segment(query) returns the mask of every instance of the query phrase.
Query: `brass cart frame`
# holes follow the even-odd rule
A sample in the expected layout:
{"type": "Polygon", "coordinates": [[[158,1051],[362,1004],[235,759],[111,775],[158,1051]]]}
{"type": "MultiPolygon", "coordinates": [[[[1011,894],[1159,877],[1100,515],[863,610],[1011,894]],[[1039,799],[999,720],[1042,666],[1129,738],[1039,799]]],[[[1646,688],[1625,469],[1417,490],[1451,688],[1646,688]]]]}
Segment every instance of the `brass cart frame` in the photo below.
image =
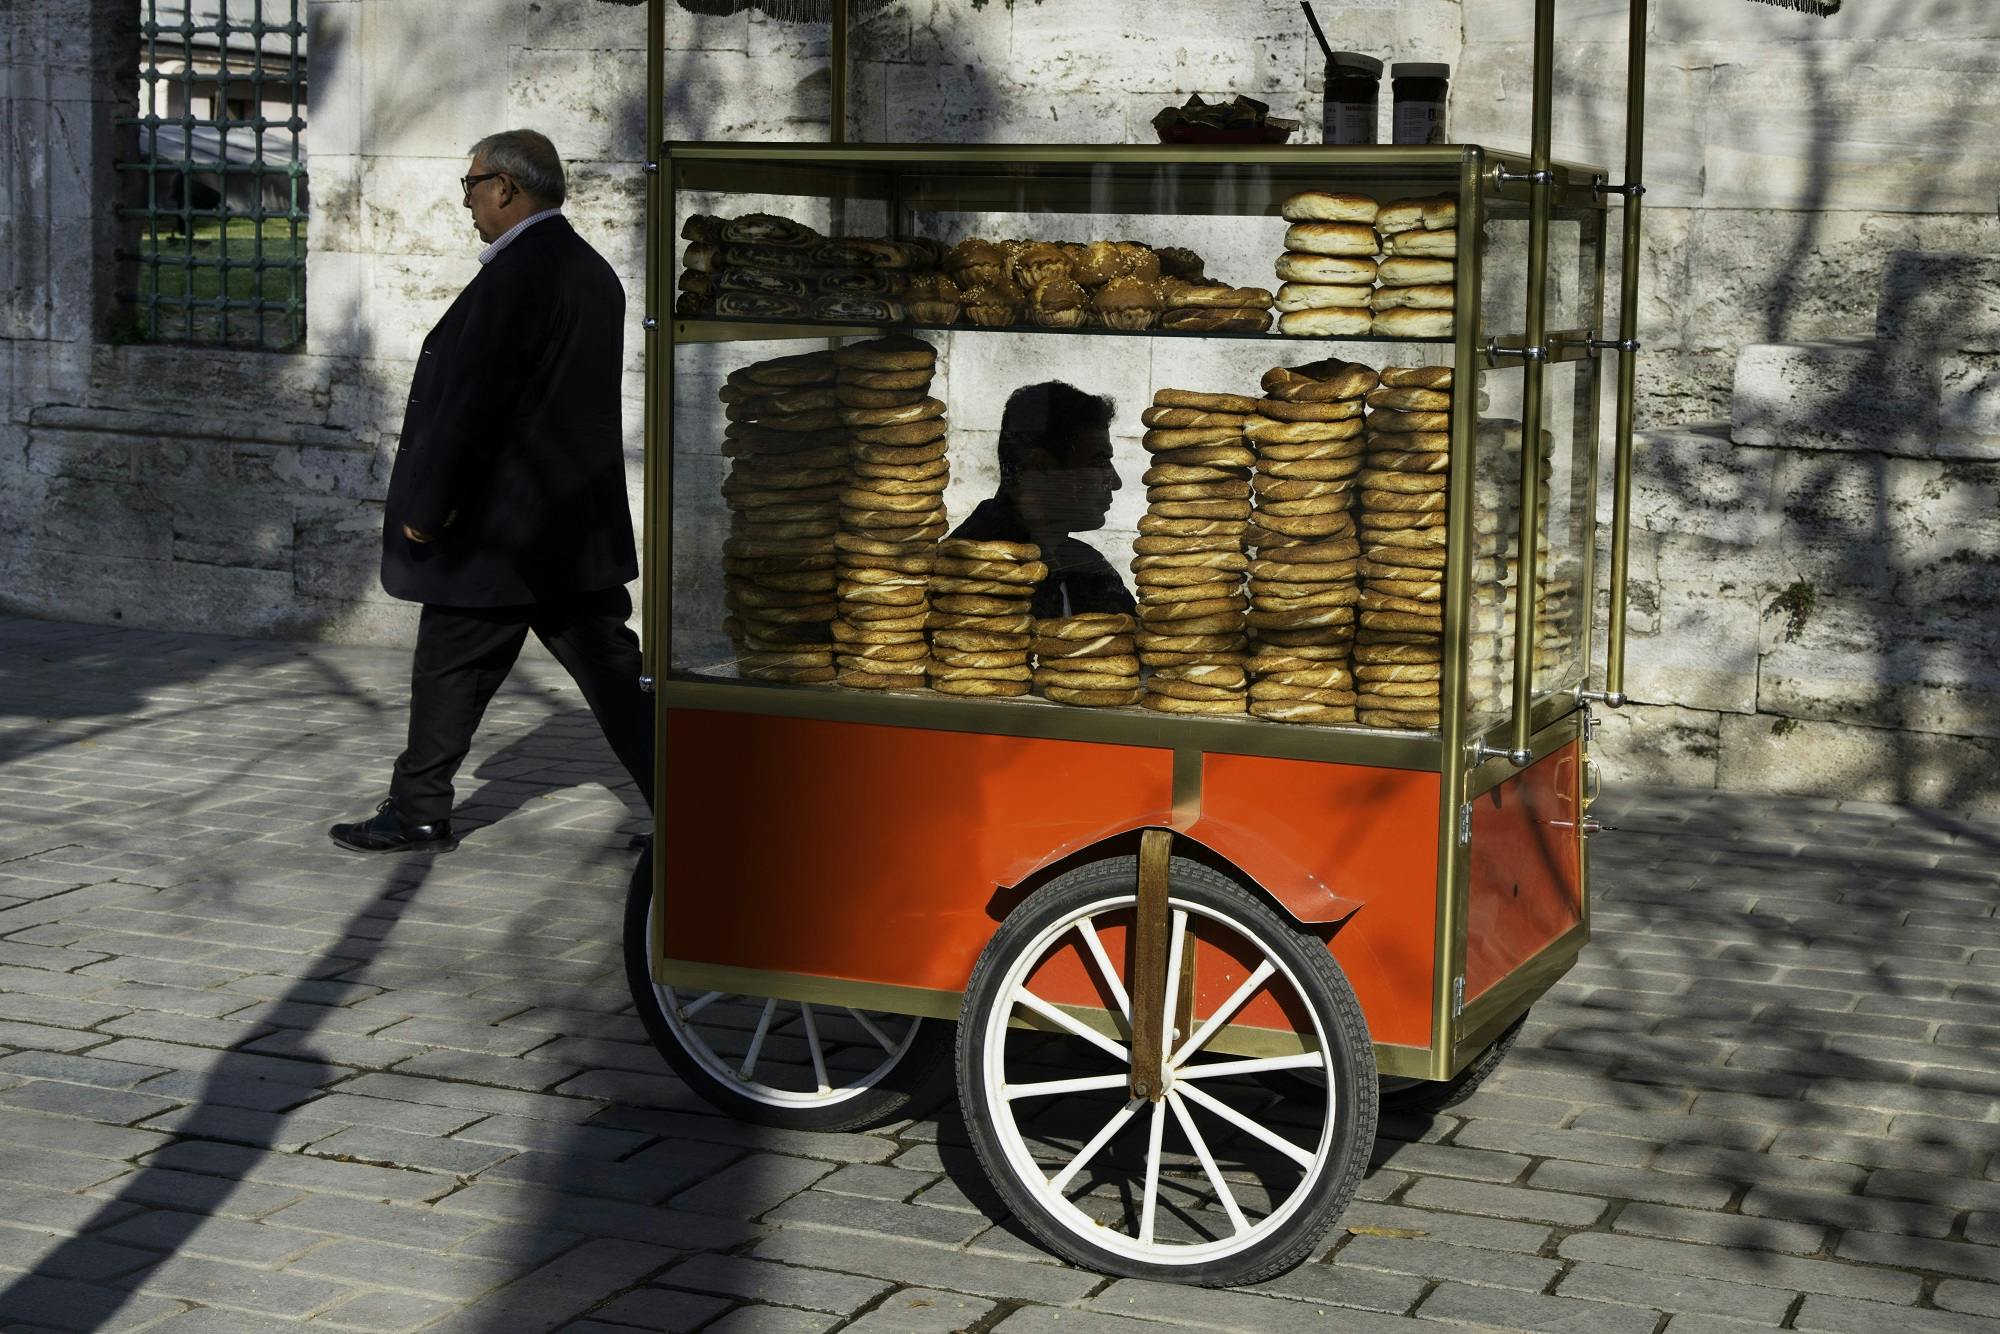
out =
{"type": "MultiPolygon", "coordinates": [[[[1603,171],[1550,158],[1555,0],[1535,0],[1532,143],[1526,155],[1478,146],[1213,148],[1136,146],[845,145],[846,31],[845,7],[837,4],[833,27],[833,143],[826,145],[667,144],[663,140],[664,0],[651,0],[648,59],[647,265],[645,312],[645,670],[660,710],[738,713],[1140,746],[1172,751],[1175,825],[1199,810],[1203,754],[1271,756],[1412,770],[1439,775],[1434,992],[1429,1046],[1377,1043],[1376,1060],[1383,1075],[1443,1081],[1466,1067],[1567,969],[1589,937],[1588,857],[1582,854],[1582,920],[1480,996],[1464,999],[1471,802],[1559,747],[1588,745],[1592,704],[1623,705],[1623,683],[1643,125],[1646,0],[1630,0],[1625,182],[1613,185],[1603,171]],[[1457,194],[1461,233],[1476,236],[1488,208],[1527,216],[1527,294],[1518,335],[1483,341],[1479,245],[1460,252],[1454,334],[1446,340],[1458,368],[1516,367],[1520,370],[1522,439],[1539,440],[1546,368],[1573,362],[1587,378],[1587,495],[1595,496],[1603,356],[1618,357],[1607,646],[1600,686],[1591,686],[1595,513],[1581,552],[1582,679],[1554,691],[1537,691],[1533,621],[1542,515],[1536,449],[1522,447],[1511,715],[1476,729],[1466,711],[1476,395],[1458,394],[1452,412],[1440,728],[1432,735],[1030,706],[1008,701],[917,698],[708,678],[673,670],[665,644],[672,622],[671,534],[674,347],[695,342],[878,335],[879,326],[675,319],[671,316],[675,181],[786,194],[816,172],[851,180],[857,172],[895,184],[926,172],[967,173],[1008,165],[1060,173],[1089,167],[1314,170],[1336,179],[1414,176],[1457,194]],[[1550,222],[1558,207],[1595,218],[1599,241],[1588,311],[1601,316],[1611,196],[1621,199],[1623,246],[1617,336],[1596,327],[1547,328],[1550,222]]],[[[956,1018],[955,997],[773,972],[734,982],[761,992],[956,1018]]],[[[694,983],[700,967],[672,959],[655,939],[655,978],[694,983]]],[[[662,819],[656,826],[655,895],[661,894],[670,853],[662,819]]],[[[1315,344],[1269,335],[1255,336],[1296,352],[1315,344]]],[[[666,763],[664,726],[655,765],[666,763]]],[[[1156,332],[1122,337],[1205,336],[1156,332]]]]}

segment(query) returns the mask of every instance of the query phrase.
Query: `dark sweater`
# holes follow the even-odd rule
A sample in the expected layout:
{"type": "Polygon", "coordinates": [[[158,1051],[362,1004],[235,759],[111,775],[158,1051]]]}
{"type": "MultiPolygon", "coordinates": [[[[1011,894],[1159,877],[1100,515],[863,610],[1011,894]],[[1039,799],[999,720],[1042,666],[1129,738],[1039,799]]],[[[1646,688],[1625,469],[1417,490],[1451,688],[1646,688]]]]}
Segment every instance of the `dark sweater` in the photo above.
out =
{"type": "MultiPolygon", "coordinates": [[[[1134,613],[1136,601],[1110,563],[1096,549],[1074,537],[1066,537],[1052,549],[1042,549],[1041,558],[1049,567],[1049,575],[1035,587],[1031,615],[1042,619],[1088,613],[1134,613]]],[[[981,503],[950,535],[958,539],[1025,543],[1034,540],[1012,499],[1000,494],[981,503]]]]}

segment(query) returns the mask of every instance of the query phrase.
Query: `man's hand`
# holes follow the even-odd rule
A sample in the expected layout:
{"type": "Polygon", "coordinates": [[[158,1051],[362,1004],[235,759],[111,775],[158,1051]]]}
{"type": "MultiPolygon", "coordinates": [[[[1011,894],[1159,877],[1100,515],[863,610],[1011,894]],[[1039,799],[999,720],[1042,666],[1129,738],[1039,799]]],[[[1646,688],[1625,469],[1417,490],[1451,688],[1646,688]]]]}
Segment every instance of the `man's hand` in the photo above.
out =
{"type": "Polygon", "coordinates": [[[410,541],[421,544],[428,543],[433,540],[432,535],[424,533],[406,523],[402,528],[403,533],[410,541]]]}

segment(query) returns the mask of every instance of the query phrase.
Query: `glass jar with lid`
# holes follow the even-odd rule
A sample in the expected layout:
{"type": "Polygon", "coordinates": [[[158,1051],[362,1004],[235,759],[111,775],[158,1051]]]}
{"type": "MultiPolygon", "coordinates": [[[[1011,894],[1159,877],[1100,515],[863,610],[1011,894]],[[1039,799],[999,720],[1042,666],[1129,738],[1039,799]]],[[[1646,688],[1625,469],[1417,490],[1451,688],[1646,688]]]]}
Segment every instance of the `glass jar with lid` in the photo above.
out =
{"type": "Polygon", "coordinates": [[[1446,119],[1450,66],[1444,63],[1398,62],[1391,67],[1394,103],[1392,142],[1396,144],[1434,144],[1447,142],[1446,119]]]}
{"type": "Polygon", "coordinates": [[[1336,51],[1332,52],[1326,68],[1323,116],[1323,143],[1345,145],[1372,145],[1378,143],[1379,88],[1383,61],[1361,53],[1336,51]]]}

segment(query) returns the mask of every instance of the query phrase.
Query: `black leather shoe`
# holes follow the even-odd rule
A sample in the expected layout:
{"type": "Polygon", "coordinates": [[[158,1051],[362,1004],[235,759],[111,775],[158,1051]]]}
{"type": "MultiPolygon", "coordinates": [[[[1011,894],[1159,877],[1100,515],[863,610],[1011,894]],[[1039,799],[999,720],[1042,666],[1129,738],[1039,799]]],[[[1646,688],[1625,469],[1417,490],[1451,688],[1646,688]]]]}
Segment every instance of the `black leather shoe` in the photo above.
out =
{"type": "Polygon", "coordinates": [[[395,852],[449,852],[459,844],[452,834],[449,819],[441,819],[430,824],[414,825],[405,824],[393,809],[393,800],[385,800],[378,806],[376,815],[367,820],[353,823],[335,824],[329,830],[330,837],[338,845],[352,851],[376,853],[395,852]]]}

